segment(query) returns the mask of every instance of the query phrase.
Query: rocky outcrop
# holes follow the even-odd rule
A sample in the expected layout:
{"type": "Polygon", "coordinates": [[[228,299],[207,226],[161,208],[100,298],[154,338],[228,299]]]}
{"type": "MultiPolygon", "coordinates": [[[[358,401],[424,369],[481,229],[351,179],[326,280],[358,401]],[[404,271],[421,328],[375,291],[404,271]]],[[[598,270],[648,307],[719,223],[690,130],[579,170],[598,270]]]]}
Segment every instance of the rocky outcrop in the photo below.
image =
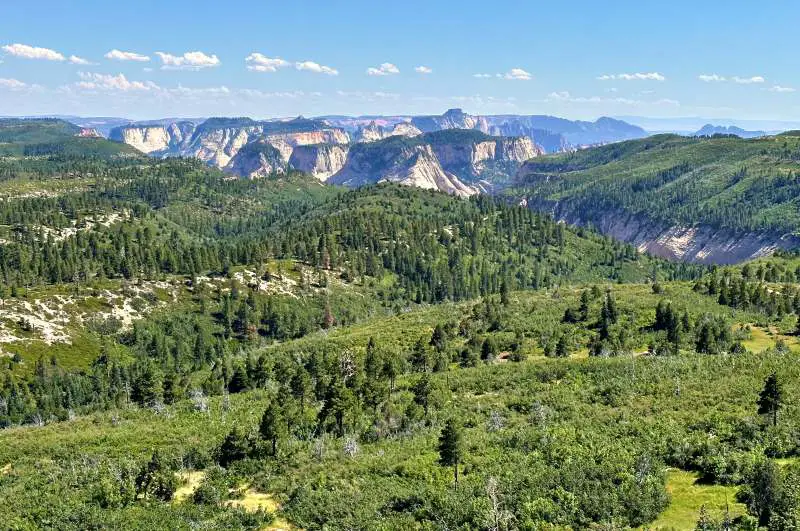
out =
{"type": "Polygon", "coordinates": [[[221,169],[227,167],[241,148],[257,140],[267,142],[279,151],[285,165],[288,161],[295,146],[325,143],[334,144],[347,144],[350,139],[344,130],[330,126],[322,121],[300,118],[295,120],[258,122],[247,118],[212,118],[195,127],[191,122],[178,122],[165,124],[131,124],[116,128],[111,133],[110,139],[128,144],[145,153],[157,156],[176,156],[195,157],[221,169]]]}
{"type": "Polygon", "coordinates": [[[434,133],[425,136],[432,141],[433,149],[439,161],[446,170],[464,177],[480,178],[489,169],[504,164],[509,167],[509,175],[524,162],[543,154],[542,150],[526,137],[502,138],[492,137],[475,132],[468,132],[452,131],[445,133],[434,133]]]}
{"type": "Polygon", "coordinates": [[[326,181],[333,175],[342,169],[346,161],[349,150],[349,146],[340,144],[333,145],[329,144],[317,144],[315,145],[304,145],[295,147],[289,159],[289,165],[296,170],[312,175],[321,181],[326,181]]]}
{"type": "Polygon", "coordinates": [[[284,160],[288,162],[292,155],[294,149],[299,146],[316,145],[320,144],[339,145],[347,144],[350,140],[348,134],[342,130],[330,128],[315,131],[278,133],[265,135],[263,139],[279,150],[284,160]]]}
{"type": "Polygon", "coordinates": [[[352,147],[344,167],[329,180],[330,183],[356,187],[377,182],[388,181],[428,189],[442,191],[460,196],[468,196],[477,193],[477,189],[462,182],[457,176],[445,171],[439,162],[430,145],[399,142],[394,137],[381,142],[369,144],[357,144],[352,147]]]}
{"type": "Polygon", "coordinates": [[[356,142],[375,142],[391,136],[415,137],[423,133],[409,122],[400,122],[391,127],[382,126],[373,121],[367,125],[358,129],[353,137],[356,142]]]}
{"type": "Polygon", "coordinates": [[[229,172],[239,176],[250,178],[259,178],[274,174],[278,174],[285,173],[287,169],[287,164],[279,150],[264,140],[259,140],[246,145],[238,151],[236,155],[231,159],[224,169],[229,172]]]}
{"type": "Polygon", "coordinates": [[[423,133],[438,131],[449,129],[462,129],[477,130],[485,133],[489,133],[489,125],[486,119],[480,116],[473,116],[465,113],[460,109],[450,109],[440,116],[420,116],[411,118],[411,124],[423,133]]]}
{"type": "Polygon", "coordinates": [[[395,125],[391,130],[387,136],[396,136],[413,137],[423,134],[419,129],[409,122],[400,122],[395,125]]]}
{"type": "Polygon", "coordinates": [[[170,139],[168,132],[164,126],[122,126],[111,131],[110,135],[110,139],[116,141],[125,143],[146,154],[153,154],[165,152],[169,149],[170,139]]]}
{"type": "Polygon", "coordinates": [[[522,203],[535,209],[547,211],[553,214],[555,218],[568,224],[590,226],[606,235],[632,244],[641,252],[646,252],[662,258],[706,264],[733,264],[773,254],[778,249],[795,249],[800,246],[800,240],[797,236],[764,231],[741,232],[728,229],[719,229],[704,225],[682,226],[672,226],[652,220],[643,215],[630,214],[623,211],[606,211],[600,216],[590,220],[585,219],[564,204],[554,203],[535,203],[524,198],[522,203]]]}
{"type": "Polygon", "coordinates": [[[75,136],[86,138],[103,138],[101,134],[94,128],[89,128],[83,127],[75,136]]]}
{"type": "Polygon", "coordinates": [[[355,144],[351,146],[346,162],[342,169],[331,177],[329,182],[351,186],[356,186],[383,181],[391,181],[428,189],[434,189],[461,196],[490,191],[510,178],[524,161],[542,154],[529,138],[497,138],[486,135],[476,130],[443,130],[412,137],[391,136],[379,141],[355,144]]]}
{"type": "Polygon", "coordinates": [[[144,153],[154,155],[166,155],[172,152],[176,154],[182,149],[191,137],[196,125],[191,122],[175,122],[167,125],[157,124],[130,124],[112,129],[108,139],[127,144],[144,153]]]}

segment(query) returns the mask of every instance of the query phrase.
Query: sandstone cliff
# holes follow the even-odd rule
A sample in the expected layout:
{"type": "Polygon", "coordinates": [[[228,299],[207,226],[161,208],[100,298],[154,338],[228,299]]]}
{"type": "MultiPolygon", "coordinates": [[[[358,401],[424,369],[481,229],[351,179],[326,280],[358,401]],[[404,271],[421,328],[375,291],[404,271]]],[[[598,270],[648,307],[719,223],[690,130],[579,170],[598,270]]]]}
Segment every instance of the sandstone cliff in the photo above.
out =
{"type": "Polygon", "coordinates": [[[464,196],[492,190],[509,180],[524,161],[542,154],[529,138],[497,138],[486,135],[476,130],[460,130],[453,129],[433,132],[411,137],[391,136],[382,140],[352,145],[343,168],[331,177],[330,183],[358,186],[387,180],[464,196]]]}
{"type": "Polygon", "coordinates": [[[224,168],[227,171],[236,175],[249,178],[258,178],[277,173],[285,173],[288,167],[279,150],[264,140],[259,140],[246,145],[243,148],[239,149],[237,153],[224,168]]]}
{"type": "Polygon", "coordinates": [[[777,249],[795,249],[800,247],[800,240],[797,236],[766,231],[753,231],[747,232],[716,228],[699,224],[690,226],[670,225],[650,219],[643,215],[636,215],[620,211],[608,211],[593,219],[584,219],[567,205],[556,202],[536,202],[523,199],[521,203],[537,210],[549,212],[558,220],[573,225],[590,226],[603,234],[632,244],[640,251],[671,260],[686,261],[707,264],[733,264],[773,254],[777,249]]]}
{"type": "Polygon", "coordinates": [[[145,153],[157,156],[176,156],[195,157],[217,167],[223,168],[228,166],[241,148],[257,140],[267,142],[280,152],[284,164],[288,162],[295,146],[325,143],[334,144],[347,144],[350,139],[344,130],[330,126],[322,121],[301,118],[285,121],[256,121],[246,118],[210,118],[196,127],[189,122],[177,122],[166,125],[154,124],[131,124],[112,130],[111,139],[128,144],[145,153]]]}
{"type": "Polygon", "coordinates": [[[367,125],[358,129],[353,137],[356,142],[372,142],[393,136],[415,137],[423,133],[409,122],[400,122],[391,127],[382,126],[373,121],[367,125]]]}
{"type": "Polygon", "coordinates": [[[439,162],[430,145],[405,143],[396,141],[396,136],[383,141],[369,144],[356,144],[351,149],[344,167],[328,180],[332,183],[355,187],[382,181],[389,181],[422,188],[442,191],[461,196],[467,196],[477,193],[477,189],[465,184],[456,176],[445,171],[439,162]]]}
{"type": "Polygon", "coordinates": [[[146,154],[161,155],[176,154],[185,147],[186,143],[190,140],[195,129],[195,124],[186,120],[165,125],[159,124],[130,124],[114,128],[110,131],[109,139],[127,144],[146,154]]]}
{"type": "Polygon", "coordinates": [[[411,124],[424,133],[450,129],[472,129],[487,133],[489,132],[489,125],[485,117],[479,116],[473,116],[465,113],[460,109],[451,109],[439,116],[419,116],[411,118],[411,124]]]}
{"type": "Polygon", "coordinates": [[[311,174],[321,181],[326,181],[333,175],[342,169],[346,161],[349,150],[349,146],[339,144],[335,145],[327,144],[317,144],[315,145],[303,145],[295,147],[289,160],[289,165],[296,170],[311,174]]]}

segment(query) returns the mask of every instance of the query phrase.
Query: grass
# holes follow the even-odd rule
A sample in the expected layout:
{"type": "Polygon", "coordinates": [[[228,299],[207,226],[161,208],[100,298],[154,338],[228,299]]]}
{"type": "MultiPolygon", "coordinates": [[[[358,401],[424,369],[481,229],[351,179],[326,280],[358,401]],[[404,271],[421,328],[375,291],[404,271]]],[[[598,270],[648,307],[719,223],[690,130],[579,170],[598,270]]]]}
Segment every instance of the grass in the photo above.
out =
{"type": "Polygon", "coordinates": [[[796,348],[798,344],[797,338],[777,333],[777,329],[771,328],[766,330],[761,327],[750,324],[750,338],[742,341],[743,346],[747,349],[755,353],[759,353],[769,349],[775,347],[777,341],[782,340],[791,348],[796,348]]]}
{"type": "Polygon", "coordinates": [[[181,503],[191,498],[194,493],[204,480],[206,475],[205,471],[184,471],[177,474],[178,478],[182,485],[174,492],[172,503],[181,503]]]}
{"type": "Polygon", "coordinates": [[[715,518],[721,517],[724,513],[727,505],[731,518],[747,513],[744,505],[735,502],[736,487],[731,487],[719,485],[707,485],[698,482],[698,477],[696,473],[671,468],[668,472],[667,490],[671,497],[670,504],[657,520],[644,529],[659,530],[689,530],[694,529],[698,518],[701,506],[705,505],[710,514],[715,518]]]}

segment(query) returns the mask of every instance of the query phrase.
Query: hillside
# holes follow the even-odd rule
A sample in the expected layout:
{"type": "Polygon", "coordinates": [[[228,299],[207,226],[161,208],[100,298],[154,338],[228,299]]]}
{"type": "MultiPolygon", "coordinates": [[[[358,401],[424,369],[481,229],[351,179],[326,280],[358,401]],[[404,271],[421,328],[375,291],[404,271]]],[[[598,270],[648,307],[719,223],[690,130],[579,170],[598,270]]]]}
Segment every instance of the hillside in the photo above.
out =
{"type": "Polygon", "coordinates": [[[481,191],[486,192],[500,186],[511,178],[521,163],[543,153],[526,137],[493,137],[476,130],[460,129],[448,129],[411,137],[395,136],[372,142],[352,145],[342,168],[330,177],[329,182],[354,187],[385,181],[394,182],[426,189],[437,190],[461,196],[469,196],[481,191]]]}
{"type": "MultiPolygon", "coordinates": [[[[660,260],[585,228],[572,228],[540,213],[485,194],[464,199],[391,182],[351,189],[321,184],[316,177],[288,169],[253,179],[234,179],[198,160],[87,156],[56,148],[53,152],[0,159],[0,345],[0,519],[10,528],[380,528],[486,528],[498,520],[527,528],[591,528],[599,525],[685,527],[702,517],[722,519],[729,494],[728,515],[743,526],[753,523],[747,505],[733,500],[738,490],[746,493],[755,467],[791,463],[799,454],[797,408],[783,407],[779,416],[759,415],[754,401],[773,370],[786,390],[786,405],[796,400],[797,316],[800,311],[800,258],[787,254],[739,267],[712,268],[660,260]]],[[[459,162],[453,141],[472,146],[505,142],[476,131],[452,130],[362,144],[423,145],[445,165],[459,162]]],[[[276,158],[278,149],[266,146],[255,155],[276,158]]]]}
{"type": "Polygon", "coordinates": [[[545,157],[527,162],[520,171],[513,196],[524,198],[531,207],[553,213],[558,218],[574,224],[590,225],[611,236],[631,242],[639,248],[664,257],[708,263],[737,262],[771,253],[776,249],[797,247],[800,217],[797,200],[800,195],[797,178],[800,167],[800,139],[794,135],[742,140],[734,137],[688,138],[669,135],[658,135],[647,139],[630,141],[564,155],[545,157]]]}
{"type": "MultiPolygon", "coordinates": [[[[691,353],[711,313],[730,325],[760,319],[757,312],[730,310],[685,283],[662,283],[659,294],[647,286],[617,286],[611,291],[618,314],[609,331],[617,345],[604,357],[588,357],[584,342],[596,334],[607,304],[602,290],[580,289],[510,293],[506,304],[497,299],[421,308],[395,316],[383,316],[257,350],[245,357],[233,357],[235,383],[246,387],[226,398],[199,394],[148,410],[120,403],[108,411],[38,427],[14,428],[0,432],[0,462],[4,463],[2,489],[19,495],[1,497],[0,516],[17,526],[44,524],[89,526],[182,527],[194,521],[213,526],[254,528],[283,520],[309,530],[327,527],[407,528],[419,525],[481,527],[488,518],[512,518],[532,527],[552,525],[585,528],[613,517],[618,525],[637,527],[656,520],[663,527],[694,525],[703,504],[712,518],[721,519],[727,506],[740,523],[747,522],[746,507],[735,502],[735,494],[763,445],[776,457],[795,456],[799,448],[787,438],[799,424],[795,409],[787,410],[776,430],[765,426],[755,415],[755,401],[765,377],[777,370],[789,390],[797,387],[796,373],[785,369],[798,361],[796,339],[785,336],[791,352],[774,350],[775,340],[754,340],[761,327],[728,337],[758,350],[734,356],[691,353]],[[692,331],[679,334],[683,355],[645,355],[649,344],[667,343],[666,331],[659,331],[653,310],[665,299],[687,316],[692,331]],[[176,499],[137,501],[124,491],[126,474],[134,475],[147,463],[160,483],[175,473],[176,499]],[[453,467],[438,465],[437,439],[445,422],[459,419],[464,449],[457,488],[453,486],[453,467]],[[276,454],[258,429],[268,404],[279,404],[289,431],[279,431],[276,454]],[[690,484],[699,477],[721,493],[714,499],[666,493],[686,476],[690,484]],[[587,316],[571,324],[560,317],[587,300],[587,316]],[[317,382],[328,373],[334,380],[305,388],[300,381],[317,382]],[[260,504],[280,515],[251,512],[260,504]],[[343,410],[331,409],[337,396],[346,401],[343,410]],[[396,376],[382,368],[397,360],[396,376]],[[665,466],[683,469],[682,475],[667,474],[665,466]],[[717,388],[727,389],[722,401],[717,388]]],[[[53,368],[45,367],[43,381],[54,379],[53,368]]]]}

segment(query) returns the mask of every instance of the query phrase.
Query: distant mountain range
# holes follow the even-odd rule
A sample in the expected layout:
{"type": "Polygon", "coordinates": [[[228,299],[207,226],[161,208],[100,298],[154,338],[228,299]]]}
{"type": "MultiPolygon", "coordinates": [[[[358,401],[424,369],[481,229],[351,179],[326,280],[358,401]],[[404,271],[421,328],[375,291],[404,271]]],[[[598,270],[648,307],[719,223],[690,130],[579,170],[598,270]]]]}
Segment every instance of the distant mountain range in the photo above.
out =
{"type": "Polygon", "coordinates": [[[692,136],[734,135],[743,138],[755,138],[769,135],[764,131],[748,131],[735,126],[715,126],[711,124],[706,124],[692,136]]]}
{"type": "Polygon", "coordinates": [[[465,195],[487,190],[510,179],[524,160],[548,153],[564,152],[647,136],[642,128],[611,118],[601,118],[594,122],[567,120],[550,116],[470,115],[459,109],[451,109],[440,115],[412,116],[330,116],[260,121],[247,118],[212,118],[205,120],[167,119],[119,124],[107,130],[117,119],[79,119],[72,122],[102,132],[108,130],[109,139],[131,145],[141,152],[158,157],[182,156],[198,158],[233,174],[253,178],[294,169],[313,174],[319,179],[353,185],[388,180],[465,195]],[[437,134],[445,131],[463,131],[449,135],[437,134]]]}

